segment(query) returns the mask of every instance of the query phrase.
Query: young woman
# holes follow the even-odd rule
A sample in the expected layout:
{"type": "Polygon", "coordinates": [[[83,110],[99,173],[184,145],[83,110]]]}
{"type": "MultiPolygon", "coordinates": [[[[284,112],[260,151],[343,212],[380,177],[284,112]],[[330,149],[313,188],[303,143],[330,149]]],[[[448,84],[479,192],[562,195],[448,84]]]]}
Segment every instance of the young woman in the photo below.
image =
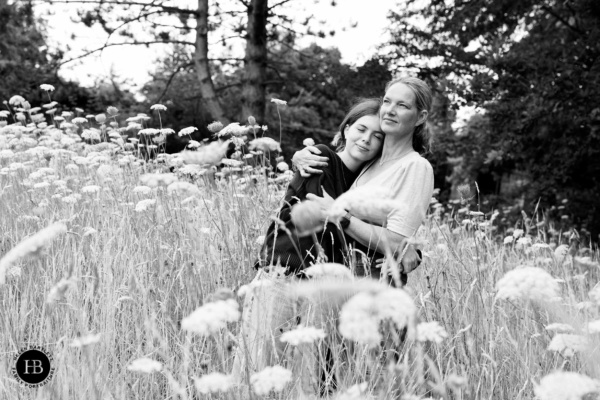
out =
{"type": "MultiPolygon", "coordinates": [[[[431,139],[426,122],[432,103],[432,94],[428,85],[422,80],[410,76],[393,80],[387,84],[379,113],[379,119],[382,130],[385,134],[385,141],[381,155],[366,165],[359,174],[352,187],[370,186],[388,188],[402,207],[395,209],[384,221],[372,219],[370,215],[358,215],[350,216],[350,222],[345,228],[345,233],[373,251],[396,256],[405,253],[402,259],[403,272],[402,281],[406,284],[407,274],[419,265],[420,257],[412,248],[405,249],[408,238],[414,235],[424,219],[433,191],[434,179],[431,164],[420,155],[430,151],[431,139]]],[[[314,167],[327,165],[328,158],[326,154],[316,156],[310,153],[323,154],[314,147],[298,151],[292,160],[299,166],[302,176],[322,173],[314,167]]],[[[309,194],[307,198],[320,204],[324,210],[329,208],[333,200],[329,195],[321,196],[309,194]]],[[[374,268],[363,273],[379,278],[380,269],[374,268]]]]}
{"type": "Polygon", "coordinates": [[[274,222],[270,224],[261,250],[259,259],[255,265],[259,272],[250,285],[251,290],[245,296],[241,330],[238,340],[238,347],[234,362],[233,374],[240,380],[252,373],[284,361],[286,344],[279,340],[282,334],[296,327],[300,316],[299,303],[288,296],[287,285],[291,280],[302,276],[302,271],[319,258],[319,247],[328,262],[344,263],[346,255],[344,249],[346,240],[336,224],[328,223],[324,231],[305,237],[299,236],[291,218],[291,210],[293,205],[306,199],[308,195],[322,196],[326,193],[334,199],[349,189],[365,164],[378,156],[383,148],[384,135],[380,128],[378,113],[381,104],[379,99],[363,99],[356,103],[350,110],[340,125],[338,136],[338,153],[323,145],[314,147],[322,154],[327,155],[329,161],[321,173],[304,178],[297,172],[289,185],[282,205],[274,222]],[[282,273],[278,272],[278,268],[283,268],[282,273]]]}

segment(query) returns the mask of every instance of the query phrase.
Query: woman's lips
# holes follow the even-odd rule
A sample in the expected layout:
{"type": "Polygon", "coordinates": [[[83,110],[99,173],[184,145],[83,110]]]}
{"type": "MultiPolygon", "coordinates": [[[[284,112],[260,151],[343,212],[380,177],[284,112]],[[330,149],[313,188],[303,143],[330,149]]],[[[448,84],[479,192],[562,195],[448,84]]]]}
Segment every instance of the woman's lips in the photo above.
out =
{"type": "Polygon", "coordinates": [[[365,152],[371,151],[369,149],[364,147],[357,144],[356,143],[356,147],[357,147],[361,150],[365,152]]]}

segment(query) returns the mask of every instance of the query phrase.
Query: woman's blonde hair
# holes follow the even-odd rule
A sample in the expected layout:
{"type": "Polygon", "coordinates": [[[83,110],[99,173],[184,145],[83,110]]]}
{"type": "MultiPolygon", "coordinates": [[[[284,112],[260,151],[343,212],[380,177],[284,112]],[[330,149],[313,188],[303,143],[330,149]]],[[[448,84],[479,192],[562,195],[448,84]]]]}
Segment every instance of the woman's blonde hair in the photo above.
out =
{"type": "Polygon", "coordinates": [[[343,150],[345,147],[346,140],[344,132],[345,128],[354,124],[356,121],[364,116],[369,116],[371,115],[378,116],[381,103],[381,99],[377,98],[359,98],[353,104],[340,125],[338,130],[331,143],[336,149],[338,152],[343,150]]]}
{"type": "MultiPolygon", "coordinates": [[[[428,84],[419,78],[411,77],[404,77],[400,78],[394,79],[386,83],[385,90],[386,91],[394,85],[398,83],[404,84],[412,90],[416,98],[416,104],[418,112],[425,111],[430,113],[432,105],[433,99],[432,91],[428,84]]],[[[432,147],[432,136],[427,124],[427,119],[421,124],[416,126],[413,136],[413,149],[421,154],[423,154],[430,152],[432,147]]]]}

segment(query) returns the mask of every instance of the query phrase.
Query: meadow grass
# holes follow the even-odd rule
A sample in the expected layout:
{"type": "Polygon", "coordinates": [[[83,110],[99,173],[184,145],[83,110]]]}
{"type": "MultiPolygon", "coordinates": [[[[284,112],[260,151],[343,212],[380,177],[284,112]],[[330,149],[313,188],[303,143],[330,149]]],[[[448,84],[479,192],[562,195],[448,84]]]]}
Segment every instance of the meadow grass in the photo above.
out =
{"type": "MultiPolygon", "coordinates": [[[[261,238],[282,198],[287,180],[277,180],[259,163],[251,168],[227,170],[214,178],[207,169],[193,178],[181,171],[174,155],[146,161],[135,158],[136,151],[121,145],[91,144],[78,141],[76,130],[46,128],[35,130],[12,126],[0,129],[0,258],[20,242],[56,220],[65,224],[68,230],[38,252],[8,267],[0,293],[2,313],[0,328],[0,398],[71,399],[263,398],[242,385],[224,393],[206,395],[196,392],[193,378],[212,372],[229,373],[240,323],[233,323],[211,336],[199,336],[181,329],[181,320],[226,288],[234,292],[252,280],[261,238]],[[42,345],[54,355],[55,376],[46,385],[35,389],[22,387],[11,375],[14,354],[30,345],[42,345]],[[134,189],[140,185],[140,177],[149,173],[168,173],[174,165],[178,179],[196,184],[199,193],[180,193],[160,184],[144,192],[134,189]],[[162,363],[162,371],[148,374],[127,369],[132,362],[145,356],[162,363]],[[82,192],[83,186],[100,186],[98,191],[82,192]],[[137,207],[143,199],[155,199],[153,204],[137,207]],[[78,338],[88,339],[89,343],[77,343],[78,338]]],[[[550,248],[533,247],[526,242],[502,244],[502,236],[480,217],[450,214],[450,207],[440,207],[432,213],[416,237],[426,255],[421,266],[410,275],[407,290],[413,298],[421,321],[438,321],[449,335],[442,343],[407,341],[401,359],[380,365],[377,373],[365,375],[362,360],[355,360],[355,376],[344,376],[339,398],[390,398],[399,387],[404,398],[507,399],[534,399],[534,387],[542,377],[557,370],[572,371],[600,379],[598,335],[587,331],[587,323],[598,319],[599,304],[587,295],[600,279],[596,252],[587,261],[576,254],[559,255],[550,248]],[[496,284],[505,273],[523,265],[538,265],[560,281],[560,298],[550,303],[496,299],[496,284]],[[545,329],[551,323],[567,323],[589,339],[587,348],[570,356],[547,349],[555,333],[545,329]],[[366,381],[367,390],[356,397],[340,394],[351,385],[366,381]]],[[[295,398],[290,385],[280,393],[271,393],[270,398],[295,398]]],[[[543,240],[533,229],[524,233],[535,243],[543,240]]],[[[364,355],[372,361],[379,357],[375,348],[364,355]]]]}

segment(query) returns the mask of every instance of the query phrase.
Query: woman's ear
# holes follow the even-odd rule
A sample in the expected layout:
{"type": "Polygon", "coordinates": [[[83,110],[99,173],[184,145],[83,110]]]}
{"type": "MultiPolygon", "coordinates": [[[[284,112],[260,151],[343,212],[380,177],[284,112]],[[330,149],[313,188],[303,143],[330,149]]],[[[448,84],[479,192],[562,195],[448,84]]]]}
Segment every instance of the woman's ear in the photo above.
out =
{"type": "Polygon", "coordinates": [[[419,114],[419,118],[416,124],[416,126],[418,126],[424,123],[427,119],[428,115],[428,111],[426,110],[422,110],[419,114]]]}
{"type": "Polygon", "coordinates": [[[344,129],[342,130],[341,135],[342,140],[343,140],[347,139],[345,138],[348,128],[349,130],[349,125],[347,125],[349,124],[345,125],[344,129]]]}

